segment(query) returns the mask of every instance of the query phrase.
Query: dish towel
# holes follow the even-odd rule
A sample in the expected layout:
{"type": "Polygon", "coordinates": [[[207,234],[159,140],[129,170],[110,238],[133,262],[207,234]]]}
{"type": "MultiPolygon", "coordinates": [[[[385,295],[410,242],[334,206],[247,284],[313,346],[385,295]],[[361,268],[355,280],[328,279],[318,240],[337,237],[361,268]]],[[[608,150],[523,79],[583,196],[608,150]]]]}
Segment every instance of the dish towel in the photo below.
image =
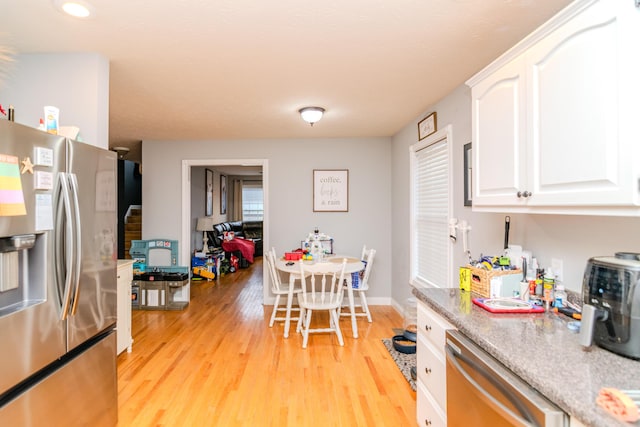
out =
{"type": "MultiPolygon", "coordinates": [[[[352,288],[355,289],[359,289],[360,285],[360,280],[364,275],[364,269],[362,271],[356,272],[351,273],[351,280],[352,288]]],[[[363,265],[364,263],[364,267],[366,269],[367,262],[363,260],[362,261],[363,265]]]]}
{"type": "Polygon", "coordinates": [[[638,406],[640,403],[640,390],[620,390],[613,388],[602,388],[599,393],[598,397],[596,399],[596,403],[610,413],[620,420],[626,422],[634,422],[640,419],[639,409],[638,406]]]}

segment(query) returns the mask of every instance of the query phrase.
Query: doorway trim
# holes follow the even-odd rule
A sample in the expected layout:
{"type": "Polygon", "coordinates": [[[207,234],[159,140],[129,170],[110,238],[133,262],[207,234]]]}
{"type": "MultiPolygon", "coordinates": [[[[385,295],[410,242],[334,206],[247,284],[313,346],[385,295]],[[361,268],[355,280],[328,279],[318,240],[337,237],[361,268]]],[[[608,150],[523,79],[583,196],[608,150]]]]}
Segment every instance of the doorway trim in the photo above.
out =
{"type": "MultiPolygon", "coordinates": [[[[263,227],[263,248],[269,248],[269,227],[267,226],[269,222],[269,203],[268,205],[269,182],[268,159],[182,159],[182,169],[181,188],[182,194],[181,198],[182,208],[181,213],[182,217],[181,224],[181,239],[183,243],[180,252],[181,265],[191,266],[190,244],[191,240],[191,167],[196,166],[230,166],[234,165],[251,166],[262,166],[263,192],[263,206],[264,210],[263,227]]],[[[266,285],[267,281],[263,279],[263,305],[269,298],[269,290],[266,285]]],[[[267,264],[263,262],[263,278],[268,276],[267,264]]]]}

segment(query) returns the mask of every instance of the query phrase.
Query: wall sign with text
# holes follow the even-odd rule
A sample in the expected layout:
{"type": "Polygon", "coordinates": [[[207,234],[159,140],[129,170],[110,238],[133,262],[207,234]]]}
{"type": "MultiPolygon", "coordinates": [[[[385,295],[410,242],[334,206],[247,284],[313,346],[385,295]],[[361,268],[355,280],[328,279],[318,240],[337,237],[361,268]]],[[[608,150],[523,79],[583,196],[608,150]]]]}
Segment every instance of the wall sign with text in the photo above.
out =
{"type": "Polygon", "coordinates": [[[348,212],[348,170],[313,170],[313,212],[348,212]]]}

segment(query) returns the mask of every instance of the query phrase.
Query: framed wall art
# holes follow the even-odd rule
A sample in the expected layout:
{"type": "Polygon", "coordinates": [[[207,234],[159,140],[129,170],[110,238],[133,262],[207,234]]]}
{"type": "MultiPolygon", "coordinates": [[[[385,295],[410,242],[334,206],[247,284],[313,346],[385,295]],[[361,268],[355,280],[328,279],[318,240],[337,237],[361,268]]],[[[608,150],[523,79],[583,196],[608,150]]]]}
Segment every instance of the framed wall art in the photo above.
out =
{"type": "Polygon", "coordinates": [[[227,212],[227,176],[225,175],[220,175],[220,214],[226,214],[227,212]]]}
{"type": "Polygon", "coordinates": [[[348,212],[348,186],[349,172],[345,168],[344,170],[313,170],[313,212],[348,212]]]}
{"type": "Polygon", "coordinates": [[[205,216],[213,216],[213,171],[209,169],[205,169],[205,203],[206,209],[205,216]]]}
{"type": "Polygon", "coordinates": [[[437,115],[435,111],[419,122],[418,124],[419,140],[421,140],[434,133],[437,131],[437,115]]]}

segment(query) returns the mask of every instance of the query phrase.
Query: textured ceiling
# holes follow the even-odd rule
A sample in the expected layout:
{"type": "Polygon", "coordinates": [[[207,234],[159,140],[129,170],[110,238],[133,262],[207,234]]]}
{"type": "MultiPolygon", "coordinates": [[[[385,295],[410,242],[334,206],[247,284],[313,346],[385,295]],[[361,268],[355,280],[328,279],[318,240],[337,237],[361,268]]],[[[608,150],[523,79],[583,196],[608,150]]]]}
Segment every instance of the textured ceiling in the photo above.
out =
{"type": "Polygon", "coordinates": [[[110,60],[110,146],[132,146],[130,157],[138,159],[140,140],[163,140],[391,136],[570,2],[566,0],[331,0],[316,2],[301,0],[89,0],[96,9],[95,17],[83,21],[68,17],[55,10],[53,0],[0,0],[0,41],[20,53],[67,52],[99,52],[110,60]],[[326,108],[325,118],[312,127],[300,120],[296,110],[309,104],[326,108]]]}

